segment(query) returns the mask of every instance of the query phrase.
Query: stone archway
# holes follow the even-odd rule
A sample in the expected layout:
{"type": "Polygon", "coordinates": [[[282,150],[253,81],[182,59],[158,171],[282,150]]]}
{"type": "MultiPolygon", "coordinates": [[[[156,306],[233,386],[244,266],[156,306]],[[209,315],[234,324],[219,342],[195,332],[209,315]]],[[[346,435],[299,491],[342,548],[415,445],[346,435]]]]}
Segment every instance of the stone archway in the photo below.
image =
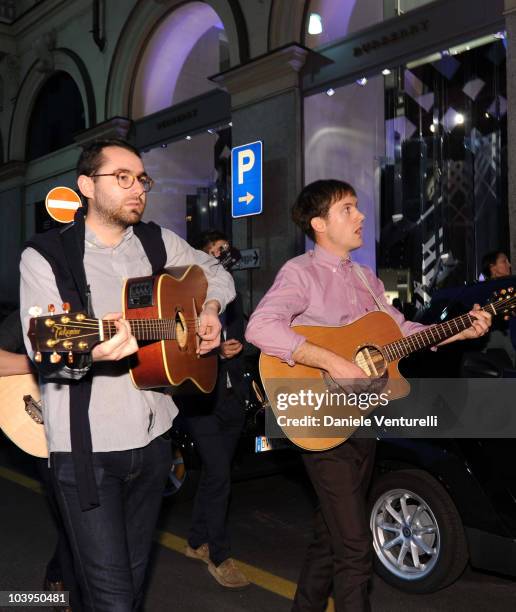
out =
{"type": "MultiPolygon", "coordinates": [[[[189,4],[179,0],[165,3],[140,1],[132,12],[125,25],[113,57],[109,74],[105,105],[105,118],[120,116],[130,117],[131,113],[131,102],[134,83],[138,68],[146,49],[160,24],[164,20],[175,10],[189,4]]],[[[232,9],[233,4],[228,0],[205,0],[204,4],[209,5],[218,16],[222,23],[228,39],[230,65],[234,66],[247,59],[248,53],[248,44],[245,23],[240,12],[232,9]]]]}
{"type": "Polygon", "coordinates": [[[85,111],[85,123],[87,128],[95,124],[96,118],[96,111],[92,84],[86,68],[82,61],[75,53],[67,49],[56,49],[53,53],[53,71],[49,73],[43,73],[38,70],[38,62],[34,62],[25,76],[19,88],[9,130],[8,143],[8,149],[6,159],[20,161],[25,159],[25,150],[28,126],[32,112],[33,106],[41,89],[51,75],[59,71],[65,72],[73,79],[79,90],[85,111]]]}

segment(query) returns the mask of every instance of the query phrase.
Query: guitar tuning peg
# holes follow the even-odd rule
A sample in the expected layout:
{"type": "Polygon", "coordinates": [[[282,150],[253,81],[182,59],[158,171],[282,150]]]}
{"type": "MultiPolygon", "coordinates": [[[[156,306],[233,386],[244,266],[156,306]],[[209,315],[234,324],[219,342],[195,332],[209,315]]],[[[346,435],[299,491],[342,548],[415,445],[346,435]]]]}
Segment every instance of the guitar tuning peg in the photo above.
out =
{"type": "Polygon", "coordinates": [[[55,350],[50,356],[50,361],[52,364],[56,364],[60,362],[62,358],[55,350]]]}
{"type": "Polygon", "coordinates": [[[48,312],[53,315],[55,312],[55,306],[53,304],[49,304],[48,307],[48,312]]]}
{"type": "Polygon", "coordinates": [[[42,362],[42,356],[41,352],[37,351],[34,356],[34,358],[35,362],[40,363],[42,362]]]}
{"type": "Polygon", "coordinates": [[[39,306],[36,305],[29,308],[28,313],[31,317],[39,317],[42,313],[42,308],[39,306]]]}
{"type": "Polygon", "coordinates": [[[73,361],[74,359],[72,351],[69,351],[67,357],[67,362],[69,365],[73,364],[73,361]]]}
{"type": "Polygon", "coordinates": [[[70,303],[66,302],[62,304],[63,311],[66,313],[69,313],[71,308],[70,303]]]}

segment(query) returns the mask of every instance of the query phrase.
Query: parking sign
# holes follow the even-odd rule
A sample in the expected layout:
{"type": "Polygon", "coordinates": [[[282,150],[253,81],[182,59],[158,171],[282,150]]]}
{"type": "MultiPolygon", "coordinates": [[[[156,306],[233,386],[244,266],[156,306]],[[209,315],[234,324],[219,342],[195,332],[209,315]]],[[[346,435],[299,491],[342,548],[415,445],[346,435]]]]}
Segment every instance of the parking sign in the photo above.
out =
{"type": "Polygon", "coordinates": [[[260,214],[263,208],[262,189],[263,147],[262,141],[255,142],[233,148],[231,154],[232,192],[232,217],[236,218],[253,215],[260,214]]]}

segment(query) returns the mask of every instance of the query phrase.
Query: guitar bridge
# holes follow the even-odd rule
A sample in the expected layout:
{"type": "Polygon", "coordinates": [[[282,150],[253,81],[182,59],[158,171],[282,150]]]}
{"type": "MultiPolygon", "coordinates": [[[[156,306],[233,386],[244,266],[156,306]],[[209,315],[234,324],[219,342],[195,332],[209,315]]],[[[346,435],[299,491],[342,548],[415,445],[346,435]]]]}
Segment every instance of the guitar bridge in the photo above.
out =
{"type": "Polygon", "coordinates": [[[25,405],[25,410],[32,420],[39,424],[43,424],[44,422],[41,405],[41,402],[37,401],[30,395],[24,395],[23,398],[25,405]]]}

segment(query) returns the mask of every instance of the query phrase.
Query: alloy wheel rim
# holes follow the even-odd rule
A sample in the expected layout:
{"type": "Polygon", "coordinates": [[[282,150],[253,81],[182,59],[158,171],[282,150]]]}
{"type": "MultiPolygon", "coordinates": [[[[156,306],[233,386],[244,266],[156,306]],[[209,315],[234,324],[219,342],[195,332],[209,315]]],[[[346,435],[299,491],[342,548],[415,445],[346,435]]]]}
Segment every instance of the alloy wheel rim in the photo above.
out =
{"type": "Polygon", "coordinates": [[[373,536],[374,549],[379,560],[394,575],[405,580],[419,580],[430,574],[438,560],[441,547],[441,537],[438,523],[429,505],[418,495],[406,489],[396,489],[385,492],[377,499],[371,513],[370,525],[373,536]]]}

